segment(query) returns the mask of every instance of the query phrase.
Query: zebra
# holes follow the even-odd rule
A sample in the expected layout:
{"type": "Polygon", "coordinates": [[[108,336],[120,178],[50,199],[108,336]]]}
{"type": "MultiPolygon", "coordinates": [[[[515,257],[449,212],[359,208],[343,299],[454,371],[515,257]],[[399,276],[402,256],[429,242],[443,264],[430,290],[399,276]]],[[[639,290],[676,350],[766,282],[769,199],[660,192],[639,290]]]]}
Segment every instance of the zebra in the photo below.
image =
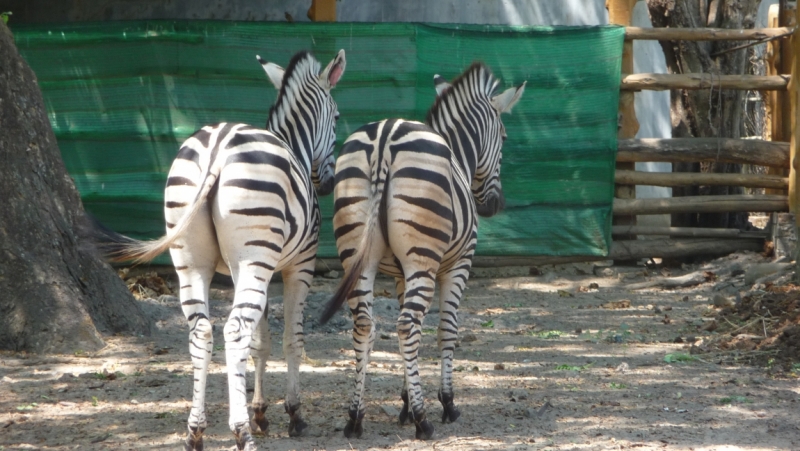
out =
{"type": "Polygon", "coordinates": [[[502,145],[507,137],[500,113],[509,112],[523,94],[526,82],[494,96],[499,81],[483,63],[474,63],[450,85],[439,75],[434,76],[437,98],[427,115],[426,124],[399,119],[391,119],[365,125],[350,136],[342,147],[336,165],[334,230],[338,252],[345,270],[342,282],[322,313],[321,321],[325,322],[347,301],[354,319],[353,340],[356,358],[356,382],[344,436],[362,436],[365,407],[363,399],[366,371],[376,332],[372,316],[373,284],[378,271],[394,277],[401,310],[397,323],[400,350],[405,362],[405,375],[401,398],[404,404],[399,416],[401,425],[409,419],[416,425],[416,439],[431,439],[435,428],[426,418],[417,362],[423,317],[431,305],[436,281],[440,284],[440,316],[438,339],[441,356],[441,386],[438,397],[443,406],[442,423],[457,421],[461,413],[454,403],[452,376],[454,347],[457,337],[457,309],[468,278],[477,238],[478,215],[488,217],[501,211],[505,204],[500,175],[502,145]]]}
{"type": "Polygon", "coordinates": [[[321,218],[316,195],[327,195],[333,190],[335,127],[339,112],[330,93],[345,72],[346,60],[342,49],[321,73],[320,64],[308,51],[295,54],[286,69],[256,57],[279,92],[264,131],[245,124],[220,123],[203,127],[183,143],[169,171],[165,192],[166,235],[157,240],[142,242],[118,235],[113,260],[147,262],[169,249],[179,279],[181,308],[190,325],[190,351],[194,374],[194,389],[185,450],[202,450],[207,419],[204,402],[207,371],[213,347],[212,329],[208,307],[209,286],[215,271],[232,276],[235,287],[233,307],[224,329],[230,408],[229,424],[239,450],[256,450],[251,431],[259,429],[266,434],[268,426],[262,383],[271,344],[267,311],[267,286],[275,270],[281,272],[284,283],[284,331],[283,346],[288,368],[288,384],[284,407],[289,417],[289,436],[299,435],[307,426],[300,413],[299,386],[299,365],[304,344],[303,331],[303,308],[313,278],[321,218]],[[248,353],[255,361],[254,419],[251,427],[247,410],[245,378],[248,353]]]}

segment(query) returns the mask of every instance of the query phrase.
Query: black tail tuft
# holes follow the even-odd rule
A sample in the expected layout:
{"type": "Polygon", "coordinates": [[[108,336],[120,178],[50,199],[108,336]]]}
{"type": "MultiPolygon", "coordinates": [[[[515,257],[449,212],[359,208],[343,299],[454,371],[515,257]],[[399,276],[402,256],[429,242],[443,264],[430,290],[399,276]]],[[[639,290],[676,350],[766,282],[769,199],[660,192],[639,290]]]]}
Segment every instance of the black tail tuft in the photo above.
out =
{"type": "Polygon", "coordinates": [[[361,275],[363,264],[363,255],[351,266],[351,269],[346,273],[333,296],[326,305],[324,310],[319,319],[320,324],[326,324],[340,309],[356,286],[361,275]]]}
{"type": "Polygon", "coordinates": [[[138,241],[114,231],[102,223],[93,215],[87,211],[84,220],[81,221],[79,234],[83,240],[88,240],[101,254],[107,261],[121,261],[118,257],[127,246],[138,241]]]}

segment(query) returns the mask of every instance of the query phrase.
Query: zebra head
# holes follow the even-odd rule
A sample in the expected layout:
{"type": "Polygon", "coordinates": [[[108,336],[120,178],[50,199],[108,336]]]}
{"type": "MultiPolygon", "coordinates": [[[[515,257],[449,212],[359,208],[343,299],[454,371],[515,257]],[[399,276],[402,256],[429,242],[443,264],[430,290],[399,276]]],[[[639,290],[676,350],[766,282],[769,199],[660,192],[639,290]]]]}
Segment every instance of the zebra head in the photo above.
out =
{"type": "Polygon", "coordinates": [[[286,70],[273,63],[268,63],[257,56],[268,77],[279,92],[276,102],[271,108],[266,128],[285,141],[309,172],[313,183],[319,195],[326,195],[332,192],[334,185],[334,167],[335,162],[333,153],[336,136],[335,128],[339,115],[337,105],[330,93],[342,76],[346,65],[345,52],[343,48],[321,73],[320,64],[309,52],[299,52],[292,59],[286,70]]]}
{"type": "Polygon", "coordinates": [[[437,94],[437,99],[430,111],[426,122],[445,138],[467,175],[471,180],[471,188],[477,207],[478,215],[486,217],[493,216],[504,208],[505,202],[500,176],[503,144],[506,138],[506,131],[501,119],[501,113],[510,112],[525,90],[526,81],[495,96],[495,91],[500,82],[492,74],[488,67],[481,63],[475,63],[451,84],[447,83],[440,75],[433,76],[437,94]]]}

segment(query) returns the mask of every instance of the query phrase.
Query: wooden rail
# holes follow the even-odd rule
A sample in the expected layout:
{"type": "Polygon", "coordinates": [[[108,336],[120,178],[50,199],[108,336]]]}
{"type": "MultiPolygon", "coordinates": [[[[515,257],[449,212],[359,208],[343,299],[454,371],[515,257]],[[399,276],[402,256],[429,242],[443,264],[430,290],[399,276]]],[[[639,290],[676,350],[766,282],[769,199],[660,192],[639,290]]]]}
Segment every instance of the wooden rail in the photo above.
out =
{"type": "Polygon", "coordinates": [[[721,40],[734,41],[756,41],[786,37],[792,33],[794,27],[786,27],[755,29],[731,29],[709,28],[653,28],[625,27],[625,40],[672,40],[695,41],[717,41],[721,40]]]}
{"type": "Polygon", "coordinates": [[[758,75],[720,75],[708,73],[671,74],[639,73],[637,74],[623,74],[620,89],[625,91],[687,89],[691,90],[708,89],[756,90],[761,91],[786,91],[791,77],[787,75],[762,76],[758,75]]]}
{"type": "Polygon", "coordinates": [[[780,167],[789,167],[789,143],[727,138],[678,138],[668,139],[650,138],[648,139],[631,139],[618,141],[618,150],[617,161],[628,162],[693,162],[710,161],[780,167]]]}
{"type": "Polygon", "coordinates": [[[788,177],[758,174],[739,174],[705,173],[651,172],[617,170],[615,174],[615,183],[620,184],[647,186],[657,186],[668,187],[694,185],[719,186],[738,186],[752,188],[769,188],[783,190],[788,189],[788,177]]]}
{"type": "Polygon", "coordinates": [[[693,237],[720,238],[766,238],[768,233],[763,231],[755,232],[745,232],[737,229],[719,228],[676,227],[642,226],[612,226],[612,235],[657,235],[670,236],[693,237]]]}
{"type": "Polygon", "coordinates": [[[664,214],[681,213],[713,213],[736,212],[765,212],[788,211],[788,197],[784,195],[721,195],[719,196],[695,196],[687,197],[632,199],[613,199],[613,214],[632,215],[664,214]]]}

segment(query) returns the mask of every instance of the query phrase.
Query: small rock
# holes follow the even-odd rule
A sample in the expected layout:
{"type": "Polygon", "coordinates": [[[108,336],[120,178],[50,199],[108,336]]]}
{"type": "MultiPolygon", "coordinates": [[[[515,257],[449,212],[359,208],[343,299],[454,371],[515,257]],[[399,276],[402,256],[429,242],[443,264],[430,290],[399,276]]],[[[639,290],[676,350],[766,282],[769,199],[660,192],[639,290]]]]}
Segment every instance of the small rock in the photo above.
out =
{"type": "Polygon", "coordinates": [[[732,300],[720,294],[715,294],[712,300],[714,307],[720,308],[731,307],[735,306],[735,302],[732,300]]]}
{"type": "Polygon", "coordinates": [[[334,270],[332,270],[323,275],[324,278],[331,279],[335,279],[339,277],[339,275],[338,271],[334,270]]]}
{"type": "Polygon", "coordinates": [[[689,301],[689,297],[688,295],[684,295],[684,296],[680,298],[680,301],[684,302],[688,302],[689,301]]]}
{"type": "Polygon", "coordinates": [[[755,264],[748,267],[745,273],[745,283],[749,285],[754,284],[758,279],[781,271],[788,267],[791,263],[763,263],[761,264],[755,264]]]}
{"type": "Polygon", "coordinates": [[[710,332],[716,330],[718,327],[716,320],[712,320],[712,321],[703,326],[702,329],[710,332]]]}
{"type": "Polygon", "coordinates": [[[505,365],[502,363],[496,363],[494,367],[495,370],[503,370],[505,369],[505,365]]]}
{"type": "Polygon", "coordinates": [[[383,332],[381,333],[380,334],[380,338],[383,339],[390,339],[391,337],[391,335],[389,333],[383,332]]]}
{"type": "Polygon", "coordinates": [[[532,276],[539,276],[542,274],[540,269],[536,267],[530,267],[529,270],[529,275],[532,276]]]}
{"type": "Polygon", "coordinates": [[[464,337],[460,340],[463,342],[468,343],[477,341],[477,337],[476,335],[471,333],[468,333],[464,335],[464,337]]]}
{"type": "Polygon", "coordinates": [[[578,335],[582,334],[583,332],[581,328],[576,328],[575,330],[575,334],[578,335]]]}
{"type": "Polygon", "coordinates": [[[673,343],[684,343],[684,339],[682,337],[678,336],[673,341],[673,343]]]}
{"type": "Polygon", "coordinates": [[[139,401],[135,399],[131,399],[130,402],[132,404],[139,404],[139,401]]]}
{"type": "Polygon", "coordinates": [[[597,283],[593,282],[589,284],[588,288],[591,289],[599,289],[599,285],[597,283]]]}
{"type": "Polygon", "coordinates": [[[619,373],[627,373],[629,370],[629,365],[625,362],[621,362],[615,369],[615,371],[619,373]]]}
{"type": "Polygon", "coordinates": [[[522,400],[526,400],[528,398],[528,394],[527,390],[523,389],[514,389],[509,392],[509,394],[510,400],[513,402],[517,402],[522,400]]]}
{"type": "Polygon", "coordinates": [[[526,408],[524,412],[524,416],[527,418],[533,418],[537,417],[537,410],[533,408],[526,408]]]}
{"type": "Polygon", "coordinates": [[[606,303],[601,305],[602,308],[609,309],[626,309],[631,307],[631,301],[626,299],[627,300],[614,301],[606,303]]]}
{"type": "Polygon", "coordinates": [[[393,406],[386,404],[382,404],[381,407],[382,411],[387,415],[394,418],[398,417],[400,412],[394,407],[393,406]]]}

